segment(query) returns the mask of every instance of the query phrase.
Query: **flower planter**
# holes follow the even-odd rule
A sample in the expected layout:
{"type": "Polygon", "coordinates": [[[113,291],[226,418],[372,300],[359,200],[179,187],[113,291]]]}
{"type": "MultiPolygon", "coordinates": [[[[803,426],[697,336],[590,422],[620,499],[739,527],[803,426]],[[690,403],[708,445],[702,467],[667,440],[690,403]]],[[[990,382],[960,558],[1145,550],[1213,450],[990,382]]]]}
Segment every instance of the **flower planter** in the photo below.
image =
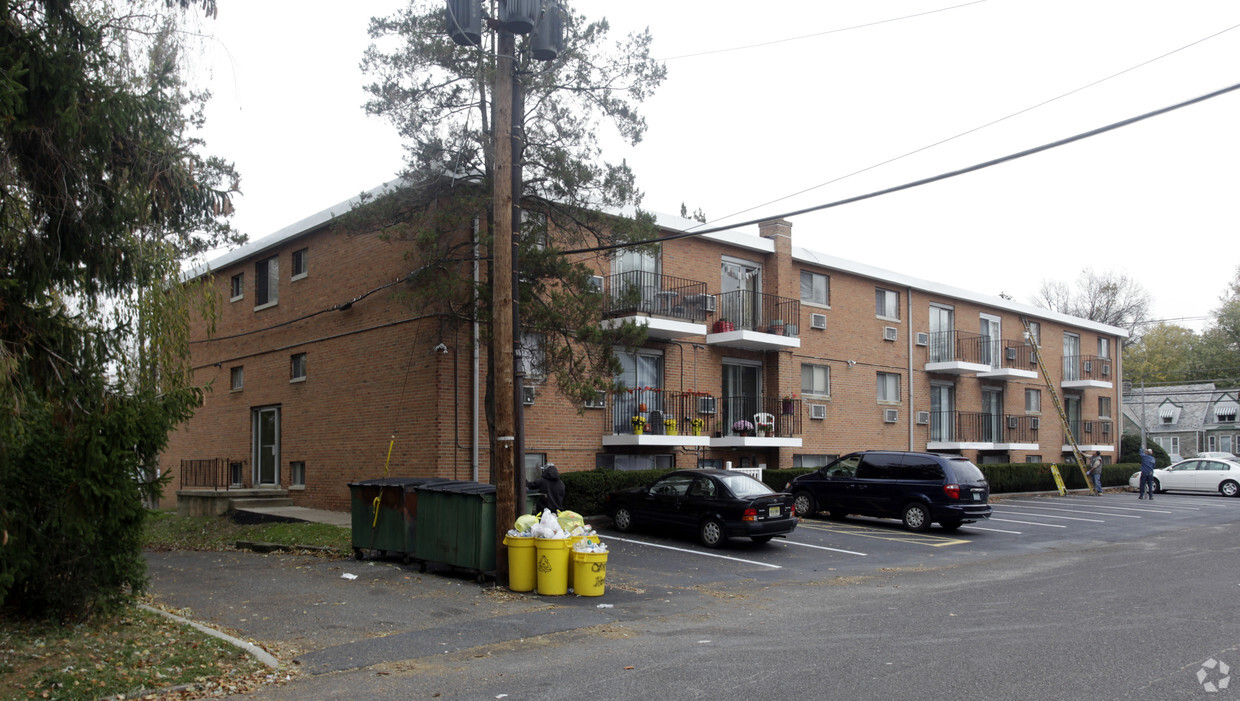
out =
{"type": "Polygon", "coordinates": [[[639,403],[638,408],[639,412],[647,412],[648,410],[648,405],[645,403],[639,403]]]}
{"type": "Polygon", "coordinates": [[[782,402],[782,414],[789,415],[794,414],[794,402],[790,400],[786,400],[782,402]]]}
{"type": "Polygon", "coordinates": [[[644,428],[640,426],[634,426],[633,431],[634,435],[639,436],[643,435],[644,428]]]}
{"type": "Polygon", "coordinates": [[[693,427],[692,430],[692,435],[695,436],[700,436],[701,434],[701,430],[703,430],[699,427],[693,427]]]}
{"type": "Polygon", "coordinates": [[[735,327],[732,322],[720,320],[715,322],[713,328],[714,333],[722,333],[734,331],[735,327]]]}

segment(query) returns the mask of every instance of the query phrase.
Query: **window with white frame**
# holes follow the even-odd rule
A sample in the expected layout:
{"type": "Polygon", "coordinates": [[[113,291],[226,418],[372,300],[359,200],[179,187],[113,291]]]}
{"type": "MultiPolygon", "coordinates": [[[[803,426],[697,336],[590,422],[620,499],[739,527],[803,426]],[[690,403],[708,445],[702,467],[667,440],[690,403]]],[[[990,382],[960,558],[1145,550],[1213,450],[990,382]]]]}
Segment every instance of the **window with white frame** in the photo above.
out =
{"type": "Polygon", "coordinates": [[[800,291],[801,301],[806,303],[824,306],[829,306],[829,279],[827,275],[806,271],[800,271],[800,291]]]}
{"type": "Polygon", "coordinates": [[[1028,321],[1028,327],[1031,341],[1039,346],[1040,346],[1040,322],[1032,321],[1028,321]]]}
{"type": "Polygon", "coordinates": [[[896,403],[900,402],[900,375],[896,373],[877,372],[877,401],[885,403],[896,403]]]}
{"type": "Polygon", "coordinates": [[[830,396],[830,370],[828,366],[802,363],[801,368],[801,394],[806,395],[830,396]]]}
{"type": "Polygon", "coordinates": [[[306,353],[298,353],[290,356],[290,381],[295,382],[304,381],[306,378],[306,353]]]}
{"type": "Polygon", "coordinates": [[[1152,440],[1170,455],[1180,453],[1180,447],[1179,436],[1155,436],[1152,440]]]}
{"type": "Polygon", "coordinates": [[[1099,337],[1097,340],[1097,355],[1101,358],[1110,358],[1110,339],[1105,337],[1099,337]]]}
{"type": "Polygon", "coordinates": [[[522,332],[521,342],[517,357],[517,370],[524,373],[528,379],[537,380],[546,377],[545,342],[544,336],[540,333],[532,332],[522,332]]]}
{"type": "Polygon", "coordinates": [[[1042,463],[1041,455],[1027,455],[1025,458],[1025,463],[1042,463]]]}
{"type": "Polygon", "coordinates": [[[275,305],[278,301],[278,257],[274,256],[255,263],[255,308],[275,305]]]}
{"type": "Polygon", "coordinates": [[[239,273],[232,276],[230,282],[230,301],[234,302],[244,298],[244,273],[239,273]]]}
{"type": "Polygon", "coordinates": [[[540,452],[525,452],[524,457],[523,474],[527,483],[531,482],[541,477],[543,467],[547,464],[547,454],[540,452]]]}
{"type": "Polygon", "coordinates": [[[1029,414],[1041,414],[1041,393],[1039,389],[1026,388],[1025,393],[1025,411],[1029,414]]]}
{"type": "Polygon", "coordinates": [[[293,487],[304,487],[306,483],[305,480],[305,461],[292,461],[289,463],[290,473],[290,485],[293,487]]]}
{"type": "Polygon", "coordinates": [[[242,366],[238,366],[230,369],[230,389],[233,391],[239,391],[243,389],[244,383],[244,375],[242,366]]]}
{"type": "Polygon", "coordinates": [[[304,278],[308,275],[308,248],[303,248],[293,252],[292,257],[292,264],[291,279],[296,280],[304,278]]]}
{"type": "Polygon", "coordinates": [[[817,468],[825,466],[838,457],[838,455],[822,454],[794,454],[793,459],[793,468],[817,468]]]}
{"type": "Polygon", "coordinates": [[[522,209],[520,213],[520,234],[526,240],[532,248],[539,250],[545,249],[549,242],[549,238],[546,214],[541,212],[532,212],[522,209]]]}
{"type": "Polygon", "coordinates": [[[876,316],[886,319],[899,319],[899,293],[893,290],[882,288],[876,288],[876,316]]]}
{"type": "Polygon", "coordinates": [[[1112,407],[1111,397],[1107,396],[1100,396],[1098,399],[1098,414],[1099,418],[1107,418],[1111,417],[1111,405],[1112,407]]]}
{"type": "Polygon", "coordinates": [[[596,457],[596,469],[603,470],[630,471],[656,469],[671,469],[675,464],[672,454],[612,454],[598,453],[596,457]]]}

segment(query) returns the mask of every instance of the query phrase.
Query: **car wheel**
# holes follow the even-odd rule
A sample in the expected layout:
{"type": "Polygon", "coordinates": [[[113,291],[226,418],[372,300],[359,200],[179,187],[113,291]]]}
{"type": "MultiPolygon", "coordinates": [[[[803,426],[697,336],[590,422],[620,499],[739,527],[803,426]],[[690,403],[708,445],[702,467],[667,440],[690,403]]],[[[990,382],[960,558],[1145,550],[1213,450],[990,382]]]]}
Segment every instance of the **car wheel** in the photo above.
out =
{"type": "Polygon", "coordinates": [[[911,503],[904,508],[902,520],[905,526],[908,530],[916,532],[924,532],[930,529],[931,521],[930,514],[927,507],[920,503],[911,503]]]}
{"type": "Polygon", "coordinates": [[[959,521],[949,521],[947,522],[940,522],[941,529],[947,532],[955,532],[964,524],[959,521]]]}
{"type": "Polygon", "coordinates": [[[793,502],[796,514],[803,517],[812,517],[817,513],[818,509],[815,498],[809,492],[803,491],[797,493],[794,497],[793,502]]]}
{"type": "Polygon", "coordinates": [[[1160,481],[1154,477],[1151,481],[1151,487],[1154,493],[1162,494],[1164,491],[1161,487],[1160,481]]]}
{"type": "Polygon", "coordinates": [[[699,537],[702,544],[709,548],[717,548],[722,546],[727,540],[723,525],[720,521],[714,518],[709,518],[702,522],[699,528],[699,537]]]}
{"type": "Polygon", "coordinates": [[[617,530],[624,532],[628,532],[632,530],[634,526],[633,519],[631,513],[627,507],[622,506],[617,508],[613,515],[613,524],[617,530]]]}
{"type": "Polygon", "coordinates": [[[772,540],[773,536],[757,536],[755,537],[751,537],[752,542],[759,544],[766,544],[772,540]]]}
{"type": "Polygon", "coordinates": [[[1229,480],[1222,483],[1219,489],[1223,496],[1234,497],[1240,494],[1240,484],[1234,481],[1229,480]]]}

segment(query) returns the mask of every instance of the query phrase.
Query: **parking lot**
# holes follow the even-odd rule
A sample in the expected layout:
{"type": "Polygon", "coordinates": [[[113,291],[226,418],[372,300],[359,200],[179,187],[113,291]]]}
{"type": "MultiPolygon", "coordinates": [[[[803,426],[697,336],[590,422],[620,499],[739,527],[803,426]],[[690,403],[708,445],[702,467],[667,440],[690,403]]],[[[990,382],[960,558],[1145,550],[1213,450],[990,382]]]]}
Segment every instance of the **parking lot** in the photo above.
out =
{"type": "Polygon", "coordinates": [[[1103,495],[1017,495],[992,497],[993,516],[949,533],[935,527],[925,533],[910,533],[898,521],[857,517],[836,521],[823,517],[802,519],[793,534],[761,546],[743,538],[733,539],[721,550],[702,547],[692,533],[670,534],[641,529],[625,534],[604,528],[599,531],[610,549],[609,584],[623,585],[626,580],[650,585],[687,586],[745,581],[819,581],[825,578],[858,576],[903,568],[940,567],[1042,550],[1064,545],[1131,541],[1162,532],[1230,522],[1240,515],[1240,500],[1219,495],[1162,494],[1153,500],[1138,500],[1135,492],[1110,492],[1103,495]]]}

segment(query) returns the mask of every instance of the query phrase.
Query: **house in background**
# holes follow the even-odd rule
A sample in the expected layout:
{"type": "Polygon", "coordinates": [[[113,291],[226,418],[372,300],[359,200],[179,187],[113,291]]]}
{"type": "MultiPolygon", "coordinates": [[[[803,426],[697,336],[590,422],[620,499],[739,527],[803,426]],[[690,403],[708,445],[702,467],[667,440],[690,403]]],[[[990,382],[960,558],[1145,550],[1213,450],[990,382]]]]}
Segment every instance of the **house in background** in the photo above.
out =
{"type": "MultiPolygon", "coordinates": [[[[821,466],[837,455],[861,449],[908,449],[960,453],[980,463],[1062,462],[1072,449],[1049,392],[1060,398],[1077,444],[1110,460],[1118,456],[1122,330],[793,245],[791,223],[773,219],[757,227],[665,241],[652,252],[622,252],[594,260],[604,325],[628,320],[646,327],[648,342],[636,349],[615,348],[623,369],[615,379],[624,389],[578,406],[568,401],[541,375],[537,337],[523,337],[525,469],[531,479],[547,461],[561,470],[727,467],[760,473],[762,469],[821,466]],[[1047,377],[1036,362],[1031,341],[1040,343],[1047,377]]],[[[399,293],[418,279],[406,257],[413,244],[373,235],[345,234],[334,217],[353,206],[348,201],[223,256],[195,275],[212,286],[222,309],[214,331],[195,320],[191,357],[197,383],[212,387],[197,414],[173,434],[161,461],[183,510],[208,498],[256,492],[316,508],[348,510],[350,482],[389,475],[489,481],[489,447],[483,406],[487,349],[476,344],[479,330],[433,307],[412,308],[399,293]]],[[[686,232],[699,223],[675,217],[658,217],[660,235],[686,232]]]]}
{"type": "Polygon", "coordinates": [[[1240,424],[1238,414],[1240,407],[1240,391],[1233,389],[1218,389],[1213,382],[1143,388],[1135,386],[1124,396],[1125,433],[1140,434],[1142,425],[1149,439],[1166,451],[1173,461],[1194,457],[1201,452],[1226,452],[1236,454],[1240,449],[1240,424]]]}

